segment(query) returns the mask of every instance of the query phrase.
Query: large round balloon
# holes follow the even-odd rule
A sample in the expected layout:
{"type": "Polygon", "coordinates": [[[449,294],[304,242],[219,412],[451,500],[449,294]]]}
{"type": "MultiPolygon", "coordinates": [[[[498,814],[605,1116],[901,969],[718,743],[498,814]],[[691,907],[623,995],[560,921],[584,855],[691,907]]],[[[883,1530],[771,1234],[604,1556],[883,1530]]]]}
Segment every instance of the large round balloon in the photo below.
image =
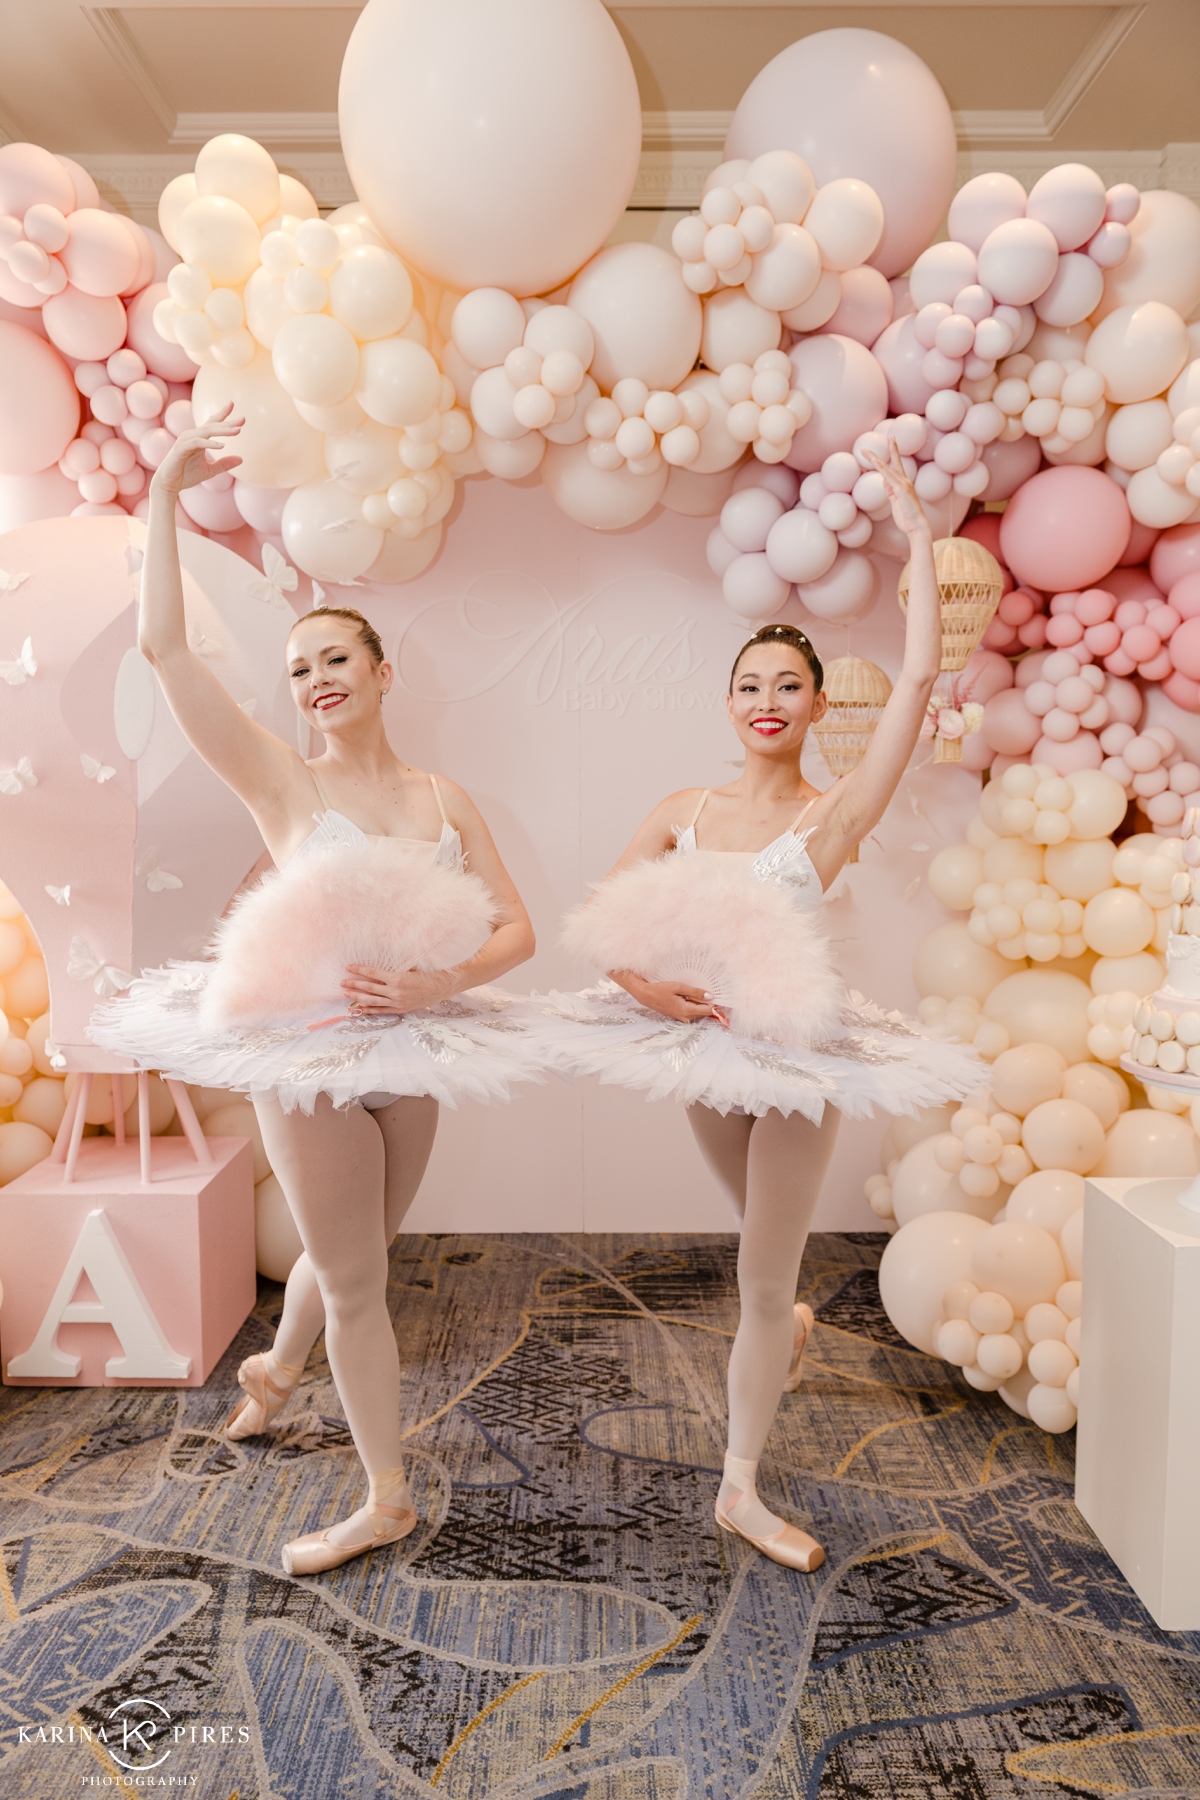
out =
{"type": "Polygon", "coordinates": [[[237,477],[254,485],[269,488],[291,488],[326,479],[321,434],[301,420],[290,397],[281,386],[273,370],[271,352],[260,348],[252,361],[242,369],[230,370],[211,363],[198,371],[193,387],[192,402],[197,424],[202,424],[230,402],[246,421],[234,447],[242,462],[237,477]]]}
{"type": "Polygon", "coordinates": [[[641,152],[641,110],[635,74],[616,26],[597,0],[371,0],[355,25],[343,59],[339,92],[340,139],[353,184],[373,220],[397,251],[423,272],[457,290],[496,285],[524,297],[562,284],[602,245],[627,205],[641,152]]]}
{"type": "Polygon", "coordinates": [[[30,475],[56,464],[75,434],[80,416],[79,397],[68,369],[51,344],[22,326],[0,320],[0,475],[30,475]]]}
{"type": "Polygon", "coordinates": [[[725,146],[726,158],[751,158],[781,147],[798,153],[809,163],[819,186],[837,178],[854,177],[871,185],[882,202],[885,214],[884,233],[869,262],[889,277],[902,273],[933,238],[946,212],[955,184],[956,135],[950,107],[933,73],[915,53],[893,38],[871,30],[839,28],[805,36],[776,56],[749,85],[735,112],[725,146]]]}
{"type": "Polygon", "coordinates": [[[1010,500],[1001,523],[1001,547],[1006,564],[1021,581],[1050,592],[1080,590],[1095,584],[1118,562],[1129,539],[1132,522],[1124,493],[1106,473],[1090,467],[1065,466],[1042,471],[1024,483],[1010,500]]]}

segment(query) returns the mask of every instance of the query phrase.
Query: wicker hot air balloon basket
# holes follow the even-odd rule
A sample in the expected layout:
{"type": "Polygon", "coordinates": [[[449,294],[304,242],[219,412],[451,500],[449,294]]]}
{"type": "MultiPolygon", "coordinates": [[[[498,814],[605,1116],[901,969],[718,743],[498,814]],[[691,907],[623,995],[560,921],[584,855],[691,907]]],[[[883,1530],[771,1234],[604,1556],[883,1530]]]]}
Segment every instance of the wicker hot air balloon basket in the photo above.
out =
{"type": "MultiPolygon", "coordinates": [[[[998,562],[984,546],[973,539],[953,537],[935,541],[933,548],[940,600],[942,639],[941,672],[955,674],[964,668],[996,612],[1003,590],[1004,575],[998,562]]],[[[935,738],[935,762],[960,761],[962,757],[961,739],[950,740],[935,738]]],[[[907,611],[911,563],[904,565],[898,584],[898,598],[902,611],[907,611]]]]}
{"type": "MultiPolygon", "coordinates": [[[[836,779],[851,772],[861,761],[892,690],[891,683],[885,672],[873,664],[853,656],[845,656],[826,665],[823,690],[827,701],[826,713],[812,728],[829,773],[836,779]]],[[[857,845],[847,860],[853,863],[859,859],[857,845]]]]}

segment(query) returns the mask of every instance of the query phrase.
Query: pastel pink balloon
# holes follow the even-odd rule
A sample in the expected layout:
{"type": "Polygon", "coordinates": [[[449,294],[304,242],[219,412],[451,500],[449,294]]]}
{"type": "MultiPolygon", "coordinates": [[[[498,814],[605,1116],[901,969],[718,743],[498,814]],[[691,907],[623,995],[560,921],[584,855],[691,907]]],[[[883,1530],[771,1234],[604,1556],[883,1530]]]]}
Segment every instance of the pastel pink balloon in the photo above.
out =
{"type": "Polygon", "coordinates": [[[1074,607],[1075,615],[1085,627],[1094,626],[1112,619],[1116,604],[1115,597],[1111,592],[1100,588],[1090,588],[1078,596],[1074,607]]]}
{"type": "Polygon", "coordinates": [[[994,751],[1011,756],[1026,756],[1041,736],[1041,721],[1028,710],[1023,689],[1015,687],[998,693],[986,701],[981,733],[994,751]]]}
{"type": "Polygon", "coordinates": [[[1144,703],[1142,694],[1134,682],[1109,675],[1103,691],[1108,704],[1113,721],[1133,727],[1140,721],[1144,703]]]}
{"type": "Polygon", "coordinates": [[[1098,740],[1092,732],[1080,731],[1067,742],[1057,741],[1045,736],[1041,736],[1033,748],[1030,759],[1033,763],[1046,763],[1060,775],[1068,775],[1083,769],[1099,769],[1104,759],[1098,740]]]}
{"type": "Polygon", "coordinates": [[[1200,568],[1179,578],[1171,588],[1169,598],[1169,607],[1183,618],[1191,618],[1200,615],[1200,568]]]}
{"type": "Polygon", "coordinates": [[[58,158],[35,144],[16,142],[0,146],[0,213],[22,218],[31,205],[46,202],[65,214],[72,212],[77,205],[75,190],[70,176],[58,158]]]}
{"type": "Polygon", "coordinates": [[[981,648],[973,652],[964,669],[955,677],[953,687],[955,706],[969,702],[985,703],[997,694],[1012,687],[1014,678],[1012,664],[1002,655],[981,648]]]}
{"type": "Polygon", "coordinates": [[[925,407],[935,390],[925,379],[921,372],[926,351],[916,337],[915,314],[910,313],[893,320],[872,345],[872,352],[885,373],[890,411],[897,415],[907,412],[923,414],[925,407]]]}
{"type": "Polygon", "coordinates": [[[889,278],[906,269],[934,236],[953,194],[956,151],[955,129],[948,101],[932,72],[916,54],[892,36],[857,28],[842,28],[806,34],[777,55],[750,83],[735,111],[725,146],[726,158],[753,158],[770,150],[789,149],[806,159],[819,186],[844,176],[867,182],[882,200],[886,221],[883,236],[870,261],[889,278]]]}
{"type": "Polygon", "coordinates": [[[988,173],[976,177],[964,184],[951,203],[947,222],[950,237],[967,245],[977,253],[990,233],[999,226],[1025,216],[1026,196],[1021,183],[1013,176],[1001,173],[988,173]]]}
{"type": "Polygon", "coordinates": [[[1015,219],[996,228],[981,246],[978,259],[978,281],[1001,303],[1017,306],[1029,304],[1043,293],[1058,272],[1059,247],[1051,231],[1034,219],[1015,219]]]}
{"type": "Polygon", "coordinates": [[[1014,630],[1032,618],[1038,607],[1034,597],[1024,589],[1014,588],[1002,597],[998,608],[997,617],[1014,630]]]}
{"type": "Polygon", "coordinates": [[[124,343],[127,326],[125,308],[117,296],[91,296],[71,285],[46,301],[42,315],[50,340],[63,354],[82,361],[103,361],[124,343]]]}
{"type": "Polygon", "coordinates": [[[1162,531],[1150,555],[1150,574],[1158,588],[1167,594],[1181,577],[1200,569],[1200,523],[1187,523],[1162,531]]]}
{"type": "Polygon", "coordinates": [[[1091,586],[1114,567],[1128,540],[1132,518],[1123,492],[1111,478],[1092,467],[1065,465],[1042,471],[1023,484],[1012,497],[1003,516],[1000,536],[1006,562],[1019,579],[1041,589],[1063,591],[1091,586]]]}
{"type": "Polygon", "coordinates": [[[786,461],[790,467],[811,473],[819,469],[826,457],[837,451],[849,450],[859,435],[872,428],[887,413],[888,385],[883,369],[867,347],[851,338],[839,336],[812,336],[797,343],[790,352],[794,385],[808,395],[813,409],[808,423],[795,433],[786,461]]]}
{"type": "Polygon", "coordinates": [[[44,518],[68,516],[79,500],[77,483],[63,475],[55,464],[33,474],[0,476],[0,535],[44,518]]]}
{"type": "Polygon", "coordinates": [[[989,472],[989,484],[984,497],[989,500],[1008,500],[1022,484],[1038,471],[1042,461],[1041,441],[1027,434],[1014,442],[994,441],[983,448],[980,459],[989,472]]]}
{"type": "Polygon", "coordinates": [[[982,731],[966,735],[961,739],[962,749],[961,767],[968,772],[977,773],[991,766],[996,753],[984,737],[982,731]]]}
{"type": "Polygon", "coordinates": [[[118,295],[135,280],[140,260],[138,245],[118,214],[85,207],[73,213],[68,220],[68,241],[60,256],[71,284],[83,293],[97,297],[118,295]]]}
{"type": "Polygon", "coordinates": [[[1171,701],[1182,709],[1193,713],[1200,713],[1200,684],[1177,671],[1172,675],[1166,678],[1162,684],[1162,691],[1171,701]]]}
{"type": "Polygon", "coordinates": [[[892,321],[894,304],[891,286],[881,273],[867,264],[841,272],[841,300],[833,316],[818,329],[820,334],[848,336],[869,348],[892,321]]]}
{"type": "Polygon", "coordinates": [[[180,503],[190,518],[205,530],[227,533],[240,529],[245,522],[236,501],[232,488],[222,491],[211,491],[204,483],[186,490],[180,496],[180,503]]]}
{"type": "Polygon", "coordinates": [[[1038,180],[1030,191],[1026,207],[1026,217],[1045,225],[1054,236],[1061,252],[1071,252],[1088,241],[1104,222],[1107,200],[1103,181],[1093,169],[1080,163],[1064,163],[1052,168],[1038,180]]]}
{"type": "Polygon", "coordinates": [[[1084,631],[1084,642],[1094,656],[1105,657],[1116,651],[1121,642],[1121,631],[1114,621],[1108,620],[1089,627],[1084,631]]]}
{"type": "Polygon", "coordinates": [[[1129,600],[1136,600],[1144,603],[1162,600],[1164,596],[1144,566],[1128,567],[1118,565],[1106,574],[1103,580],[1103,587],[1119,603],[1129,600]]]}
{"type": "Polygon", "coordinates": [[[1162,642],[1148,624],[1134,626],[1124,631],[1121,643],[1122,650],[1139,665],[1146,663],[1159,654],[1162,642]]]}
{"type": "Polygon", "coordinates": [[[49,343],[21,326],[0,321],[0,475],[30,475],[56,464],[77,432],[80,415],[80,400],[70,372],[49,343]]]}
{"type": "Polygon", "coordinates": [[[1130,566],[1146,563],[1161,533],[1155,528],[1147,526],[1135,520],[1133,524],[1128,545],[1120,561],[1122,566],[1130,566]]]}
{"type": "Polygon", "coordinates": [[[189,382],[196,374],[196,365],[177,344],[170,344],[154,329],[153,318],[155,306],[170,295],[165,283],[155,282],[140,291],[130,302],[128,308],[127,341],[141,356],[149,371],[172,382],[189,382]]]}
{"type": "Polygon", "coordinates": [[[75,208],[94,207],[101,205],[99,191],[93,178],[78,162],[71,158],[57,153],[55,158],[67,173],[73,185],[75,197],[74,202],[75,208]]]}

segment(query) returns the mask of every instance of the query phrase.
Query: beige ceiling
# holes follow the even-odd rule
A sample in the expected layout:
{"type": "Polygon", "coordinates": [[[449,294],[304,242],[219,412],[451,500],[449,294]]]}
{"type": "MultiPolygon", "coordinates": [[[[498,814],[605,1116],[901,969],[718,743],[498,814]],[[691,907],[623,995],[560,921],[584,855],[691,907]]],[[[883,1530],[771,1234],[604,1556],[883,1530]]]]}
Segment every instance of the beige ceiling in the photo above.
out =
{"type": "MultiPolygon", "coordinates": [[[[1122,5],[1079,4],[1072,0],[1025,0],[1024,4],[765,5],[625,2],[612,9],[637,71],[650,143],[719,146],[726,118],[750,79],[773,55],[798,37],[836,25],[871,26],[904,40],[930,64],[950,99],[966,149],[1153,151],[1200,141],[1200,0],[1144,0],[1122,5]]],[[[188,154],[215,129],[250,129],[279,149],[336,151],[336,96],[340,56],[357,14],[358,3],[304,5],[303,0],[211,5],[202,0],[137,0],[110,8],[68,0],[0,0],[0,132],[87,156],[168,157],[188,154]]]]}

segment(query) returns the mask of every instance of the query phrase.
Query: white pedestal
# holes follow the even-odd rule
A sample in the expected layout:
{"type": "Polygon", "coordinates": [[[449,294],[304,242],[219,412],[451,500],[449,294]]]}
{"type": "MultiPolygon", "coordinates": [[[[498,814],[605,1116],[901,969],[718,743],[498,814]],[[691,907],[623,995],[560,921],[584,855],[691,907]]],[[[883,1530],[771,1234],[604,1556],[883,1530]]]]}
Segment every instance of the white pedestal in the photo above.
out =
{"type": "Polygon", "coordinates": [[[1075,1499],[1079,1509],[1162,1629],[1200,1630],[1200,1214],[1182,1209],[1175,1198],[1189,1185],[1187,1178],[1090,1179],[1086,1187],[1084,1297],[1075,1499]]]}

